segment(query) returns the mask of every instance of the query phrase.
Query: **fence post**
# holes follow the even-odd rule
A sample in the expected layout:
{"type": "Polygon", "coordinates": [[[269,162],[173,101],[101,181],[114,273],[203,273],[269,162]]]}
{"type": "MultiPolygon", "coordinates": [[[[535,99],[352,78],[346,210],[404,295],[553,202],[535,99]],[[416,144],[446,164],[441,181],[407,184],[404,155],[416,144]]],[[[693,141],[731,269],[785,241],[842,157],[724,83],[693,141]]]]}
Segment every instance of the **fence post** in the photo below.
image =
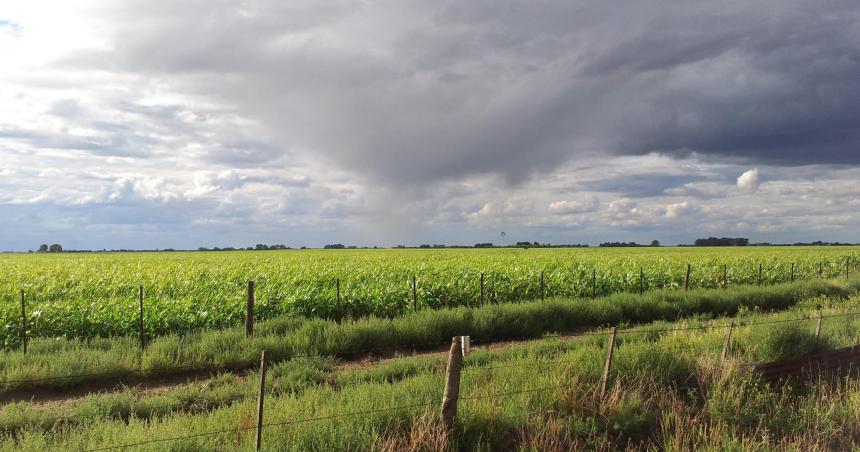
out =
{"type": "Polygon", "coordinates": [[[845,264],[845,276],[847,280],[849,277],[849,263],[850,257],[846,257],[845,264]]]}
{"type": "Polygon", "coordinates": [[[485,287],[484,280],[485,282],[484,276],[484,272],[480,272],[480,305],[483,305],[485,300],[485,287]]]}
{"type": "Polygon", "coordinates": [[[821,328],[823,316],[822,312],[819,310],[817,318],[815,334],[816,342],[820,339],[821,328]]]}
{"type": "Polygon", "coordinates": [[[139,287],[139,333],[140,347],[142,351],[145,346],[145,338],[144,315],[144,289],[141,284],[139,287]]]}
{"type": "Polygon", "coordinates": [[[541,300],[545,300],[545,283],[544,272],[543,270],[541,271],[540,280],[541,300]]]}
{"type": "Polygon", "coordinates": [[[819,262],[819,277],[820,279],[823,278],[823,263],[821,262],[819,262]]]}
{"type": "Polygon", "coordinates": [[[26,354],[27,352],[27,344],[28,340],[27,337],[27,324],[26,315],[25,298],[25,294],[22,288],[20,292],[21,306],[21,340],[23,353],[26,354]]]}
{"type": "Polygon", "coordinates": [[[758,277],[758,285],[761,286],[763,282],[763,266],[760,262],[759,266],[758,277]]]}
{"type": "Polygon", "coordinates": [[[412,294],[413,308],[416,312],[418,310],[417,299],[417,288],[416,277],[414,274],[412,277],[412,294]]]}
{"type": "Polygon", "coordinates": [[[792,262],[791,267],[791,274],[790,278],[791,282],[794,282],[795,280],[795,264],[796,263],[792,262]]]}
{"type": "Polygon", "coordinates": [[[441,408],[441,416],[447,432],[454,430],[457,411],[457,404],[459,396],[460,378],[463,355],[462,341],[461,336],[453,336],[452,342],[448,357],[445,386],[441,408]]]}
{"type": "Polygon", "coordinates": [[[731,321],[728,326],[727,329],[724,340],[723,348],[720,362],[722,367],[728,355],[730,347],[732,331],[734,326],[734,321],[731,321]]]}
{"type": "Polygon", "coordinates": [[[267,365],[266,351],[264,349],[261,353],[260,372],[260,380],[258,401],[257,408],[257,415],[256,438],[255,446],[256,450],[261,450],[261,442],[263,423],[263,413],[265,389],[265,380],[267,365]]]}
{"type": "Polygon", "coordinates": [[[608,385],[609,376],[614,350],[617,332],[617,327],[613,326],[611,329],[607,352],[605,360],[605,363],[601,381],[600,394],[600,400],[604,398],[608,385]]]}
{"type": "Polygon", "coordinates": [[[336,278],[336,323],[340,324],[342,320],[341,298],[340,287],[340,282],[339,278],[336,278]]]}
{"type": "Polygon", "coordinates": [[[726,288],[728,287],[727,272],[727,264],[724,264],[723,267],[723,287],[726,288]]]}
{"type": "Polygon", "coordinates": [[[245,328],[246,326],[246,336],[250,338],[253,334],[254,314],[255,295],[254,294],[254,281],[248,281],[247,286],[247,294],[246,317],[245,328]]]}
{"type": "Polygon", "coordinates": [[[691,271],[691,264],[687,263],[684,281],[684,288],[685,292],[689,290],[690,277],[691,271]]]}
{"type": "Polygon", "coordinates": [[[596,294],[597,290],[596,285],[596,269],[593,269],[592,276],[592,298],[596,298],[596,294]]]}
{"type": "Polygon", "coordinates": [[[643,267],[640,266],[640,295],[644,294],[645,289],[644,276],[644,271],[643,267]]]}

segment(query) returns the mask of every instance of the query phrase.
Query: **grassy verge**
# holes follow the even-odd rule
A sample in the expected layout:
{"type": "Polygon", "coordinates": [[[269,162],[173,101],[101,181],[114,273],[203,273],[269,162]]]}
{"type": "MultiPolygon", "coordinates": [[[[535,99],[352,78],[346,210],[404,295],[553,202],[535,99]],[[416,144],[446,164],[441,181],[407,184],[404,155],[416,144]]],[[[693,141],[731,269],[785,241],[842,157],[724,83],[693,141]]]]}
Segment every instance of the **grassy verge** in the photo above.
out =
{"type": "Polygon", "coordinates": [[[29,353],[7,352],[0,354],[0,377],[3,381],[2,391],[38,388],[58,388],[94,381],[132,381],[140,369],[147,369],[146,375],[166,375],[187,373],[192,370],[209,366],[234,368],[254,366],[261,350],[265,350],[274,362],[302,356],[327,356],[342,358],[362,356],[380,349],[424,349],[448,342],[451,336],[469,334],[475,341],[538,337],[549,332],[567,332],[585,328],[609,325],[645,323],[657,320],[673,320],[693,316],[708,317],[734,314],[744,309],[779,310],[788,308],[805,299],[818,296],[846,297],[860,290],[860,278],[847,281],[807,281],[762,287],[744,286],[725,290],[657,291],[642,295],[618,294],[593,300],[581,299],[561,299],[513,304],[489,305],[471,309],[459,308],[418,312],[391,320],[370,318],[339,324],[330,321],[287,318],[257,324],[254,337],[247,339],[239,328],[198,332],[182,336],[173,335],[156,338],[141,352],[135,337],[124,337],[77,340],[58,339],[33,341],[29,353]]]}
{"type": "MultiPolygon", "coordinates": [[[[589,336],[564,341],[551,338],[505,349],[476,351],[465,358],[457,429],[447,445],[453,450],[603,450],[614,449],[725,450],[845,450],[860,445],[860,383],[851,378],[818,381],[813,384],[770,388],[747,372],[745,364],[805,353],[813,342],[814,321],[737,327],[729,360],[723,371],[718,366],[724,330],[682,330],[707,324],[700,319],[673,323],[658,322],[619,336],[610,393],[602,402],[596,395],[607,337],[589,336]],[[672,327],[679,330],[654,332],[672,327]]],[[[372,367],[333,372],[331,360],[315,360],[277,365],[270,376],[271,390],[266,406],[267,423],[289,423],[264,430],[265,450],[443,450],[447,438],[438,428],[437,403],[441,395],[444,368],[439,357],[401,359],[372,367]],[[328,416],[332,418],[308,422],[295,421],[328,416]]],[[[215,431],[224,433],[135,446],[134,450],[253,450],[253,430],[254,409],[253,383],[235,385],[222,377],[199,387],[156,396],[137,397],[127,394],[96,395],[67,410],[74,413],[63,420],[48,419],[47,410],[24,403],[0,411],[0,448],[7,450],[82,450],[215,431]],[[196,410],[166,410],[167,402],[192,395],[200,401],[221,399],[226,391],[236,395],[231,402],[196,410]]],[[[860,342],[860,317],[829,318],[823,326],[824,347],[838,347],[860,342]]],[[[806,300],[789,312],[768,315],[746,311],[739,313],[746,322],[798,317],[826,300],[806,300]]],[[[829,310],[849,310],[860,300],[856,297],[830,306],[829,310]]]]}

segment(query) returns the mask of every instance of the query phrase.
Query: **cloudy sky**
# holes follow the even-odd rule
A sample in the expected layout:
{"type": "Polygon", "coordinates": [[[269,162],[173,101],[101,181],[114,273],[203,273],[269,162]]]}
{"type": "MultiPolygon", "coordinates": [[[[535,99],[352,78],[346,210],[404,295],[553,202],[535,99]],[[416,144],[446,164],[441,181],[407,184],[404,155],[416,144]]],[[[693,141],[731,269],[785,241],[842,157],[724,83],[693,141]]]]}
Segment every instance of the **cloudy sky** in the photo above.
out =
{"type": "Polygon", "coordinates": [[[68,248],[183,248],[277,243],[314,246],[335,242],[365,245],[496,242],[525,240],[558,243],[596,243],[607,240],[682,243],[707,235],[747,236],[756,241],[860,240],[860,3],[854,0],[666,1],[477,0],[465,1],[176,1],[172,0],[74,1],[4,0],[0,6],[0,249],[25,250],[56,241],[68,248]]]}

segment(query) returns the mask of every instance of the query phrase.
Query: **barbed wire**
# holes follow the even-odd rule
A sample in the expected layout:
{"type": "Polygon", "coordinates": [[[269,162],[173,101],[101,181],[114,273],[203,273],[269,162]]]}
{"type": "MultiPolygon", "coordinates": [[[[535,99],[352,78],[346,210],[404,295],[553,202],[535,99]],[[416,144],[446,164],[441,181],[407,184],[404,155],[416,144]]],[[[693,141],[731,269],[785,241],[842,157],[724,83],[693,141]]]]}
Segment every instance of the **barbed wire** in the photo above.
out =
{"type": "MultiPolygon", "coordinates": [[[[406,405],[321,416],[260,424],[259,428],[265,428],[294,425],[296,424],[371,414],[421,408],[425,409],[439,405],[439,401],[406,405]]],[[[129,448],[163,442],[169,442],[223,434],[254,430],[259,427],[251,426],[205,432],[165,438],[156,438],[138,442],[107,446],[88,450],[94,452],[129,448]]],[[[466,401],[496,399],[516,395],[531,393],[553,391],[563,389],[562,385],[536,387],[504,392],[479,395],[460,396],[457,400],[466,401]]],[[[747,326],[802,321],[829,318],[854,316],[860,315],[857,311],[844,313],[797,318],[745,323],[737,326],[747,326]]],[[[537,363],[522,363],[498,366],[477,368],[483,370],[488,370],[524,366],[565,364],[573,361],[545,361],[537,363]]],[[[679,331],[675,329],[645,330],[649,332],[679,331]]],[[[718,328],[718,326],[702,326],[688,329],[695,329],[718,328]]],[[[625,330],[617,332],[643,332],[643,330],[625,330]]],[[[596,410],[588,410],[596,413],[596,410]]]]}
{"type": "MultiPolygon", "coordinates": [[[[345,413],[286,421],[267,423],[261,424],[261,428],[284,426],[347,417],[410,409],[419,408],[427,408],[441,404],[440,402],[425,403],[399,406],[345,413]]],[[[87,452],[96,452],[134,447],[153,443],[175,441],[199,437],[212,436],[227,433],[234,433],[243,431],[256,430],[257,425],[250,427],[241,427],[173,437],[152,439],[133,443],[128,443],[84,450],[87,452]]]]}
{"type": "MultiPolygon", "coordinates": [[[[171,371],[198,372],[213,370],[235,371],[252,369],[259,364],[258,360],[241,362],[175,366],[164,366],[146,369],[128,369],[104,372],[73,374],[26,379],[5,380],[0,382],[0,386],[16,385],[52,381],[80,379],[94,377],[145,377],[164,373],[164,376],[180,376],[178,372],[170,373],[171,371]]],[[[616,330],[616,334],[644,334],[714,329],[727,327],[729,323],[721,324],[653,329],[641,329],[635,328],[616,330]]],[[[451,340],[443,340],[433,343],[406,344],[363,349],[366,356],[372,353],[383,352],[402,352],[409,349],[418,350],[425,350],[450,344],[451,340]]],[[[487,344],[517,341],[536,341],[550,339],[553,336],[528,336],[517,338],[480,339],[470,340],[474,344],[487,344]]],[[[754,322],[738,322],[733,326],[740,327],[814,320],[820,316],[805,316],[798,318],[782,319],[754,322]]],[[[571,339],[590,336],[606,336],[611,335],[611,331],[586,331],[563,337],[561,339],[571,339]]],[[[326,356],[319,353],[311,354],[296,354],[274,362],[284,362],[296,359],[321,357],[326,356]]],[[[821,319],[856,316],[860,315],[860,311],[844,313],[821,315],[821,319]]],[[[360,352],[347,351],[340,354],[344,356],[351,356],[360,352]]],[[[509,366],[494,366],[498,368],[524,366],[528,364],[518,364],[509,366]]],[[[543,365],[544,362],[536,362],[529,365],[543,365]]]]}

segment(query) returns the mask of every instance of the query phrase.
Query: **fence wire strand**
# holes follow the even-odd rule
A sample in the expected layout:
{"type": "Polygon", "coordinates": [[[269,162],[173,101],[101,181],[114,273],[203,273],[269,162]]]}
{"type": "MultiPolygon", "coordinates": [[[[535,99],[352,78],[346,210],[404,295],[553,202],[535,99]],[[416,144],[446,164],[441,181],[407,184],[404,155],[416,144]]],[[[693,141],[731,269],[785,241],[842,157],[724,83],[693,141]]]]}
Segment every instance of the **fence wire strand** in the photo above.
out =
{"type": "MultiPolygon", "coordinates": [[[[10,385],[65,380],[94,377],[143,377],[161,374],[168,377],[172,371],[200,372],[209,370],[214,371],[222,370],[228,371],[251,370],[260,364],[258,360],[245,362],[204,365],[174,366],[145,369],[131,369],[97,373],[74,374],[27,379],[3,380],[0,385],[10,385]]],[[[633,328],[617,330],[615,334],[643,334],[718,329],[728,327],[726,323],[722,324],[653,329],[641,329],[633,328]]],[[[450,344],[450,339],[434,343],[411,344],[365,349],[364,356],[381,352],[404,352],[410,349],[415,350],[427,350],[450,344]]],[[[819,316],[806,317],[753,322],[738,321],[734,327],[741,327],[816,320],[819,316]]],[[[538,341],[551,339],[552,336],[538,337],[507,338],[498,340],[484,339],[475,339],[470,342],[475,345],[522,341],[538,341]]],[[[586,331],[561,338],[567,340],[591,336],[607,336],[612,333],[608,331],[586,331]]],[[[848,317],[860,315],[860,311],[854,311],[845,313],[822,315],[822,319],[842,317],[848,317]]],[[[296,354],[279,361],[289,361],[294,359],[318,357],[322,354],[296,354]]],[[[359,355],[358,351],[345,353],[345,355],[359,355]]],[[[542,365],[540,361],[533,365],[542,365]]]]}
{"type": "MultiPolygon", "coordinates": [[[[427,408],[441,404],[439,402],[430,402],[427,403],[407,405],[355,412],[343,413],[326,416],[299,419],[287,421],[264,423],[260,426],[263,428],[293,425],[303,423],[371,414],[417,408],[427,408]]],[[[200,437],[211,436],[228,433],[234,433],[252,430],[256,430],[257,426],[250,427],[242,427],[173,437],[152,439],[133,443],[109,446],[93,449],[88,449],[84,452],[94,452],[129,448],[154,443],[176,441],[200,437]]]]}

